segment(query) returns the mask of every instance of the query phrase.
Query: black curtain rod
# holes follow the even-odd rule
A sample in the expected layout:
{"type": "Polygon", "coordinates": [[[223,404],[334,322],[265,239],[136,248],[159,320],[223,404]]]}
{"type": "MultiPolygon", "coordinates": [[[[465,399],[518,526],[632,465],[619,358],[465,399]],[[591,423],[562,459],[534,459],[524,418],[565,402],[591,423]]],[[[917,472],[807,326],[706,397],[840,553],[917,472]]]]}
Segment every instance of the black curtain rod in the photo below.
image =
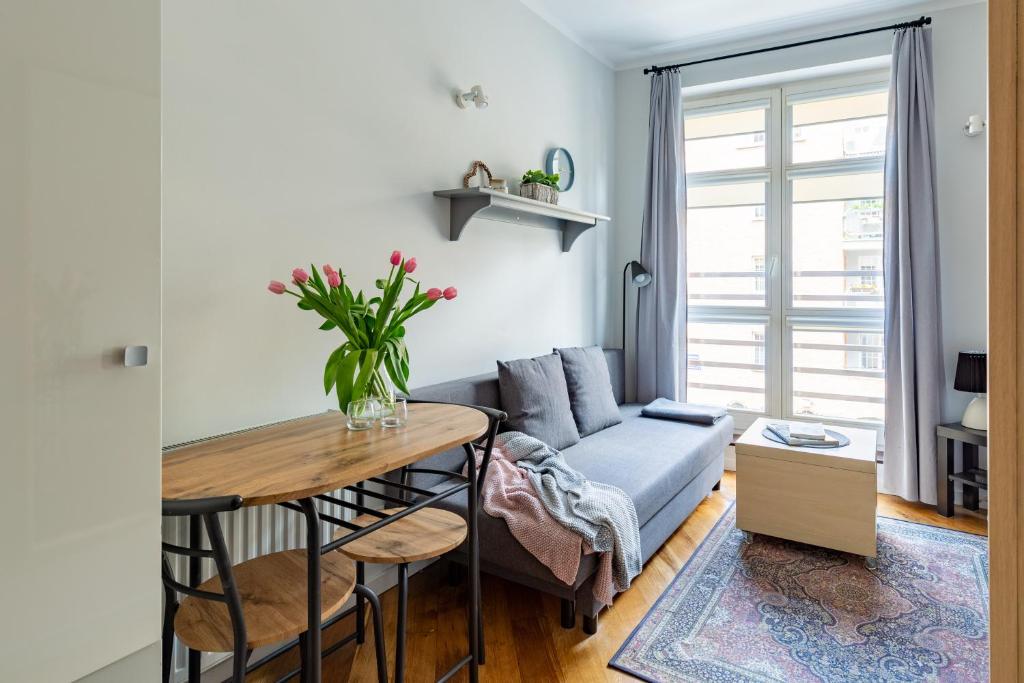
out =
{"type": "Polygon", "coordinates": [[[644,69],[643,74],[656,73],[673,69],[757,54],[824,42],[888,30],[895,30],[928,25],[932,22],[931,17],[923,16],[917,20],[899,23],[887,26],[862,30],[826,37],[801,41],[788,44],[742,52],[665,66],[653,66],[644,69]]]}

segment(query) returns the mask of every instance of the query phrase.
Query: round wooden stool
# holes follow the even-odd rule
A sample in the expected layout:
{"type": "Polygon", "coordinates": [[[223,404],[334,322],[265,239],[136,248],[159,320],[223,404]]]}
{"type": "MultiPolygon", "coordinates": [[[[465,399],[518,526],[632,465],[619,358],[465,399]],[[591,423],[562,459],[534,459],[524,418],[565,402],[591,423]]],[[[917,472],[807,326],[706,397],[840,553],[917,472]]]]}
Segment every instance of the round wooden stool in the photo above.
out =
{"type": "MultiPolygon", "coordinates": [[[[258,557],[234,566],[232,572],[239,596],[244,617],[247,650],[305,635],[308,626],[307,607],[307,562],[305,550],[288,550],[258,557]]],[[[231,652],[234,646],[234,631],[227,607],[224,603],[186,595],[181,602],[174,619],[174,629],[182,643],[195,650],[210,652],[231,652]]],[[[355,564],[347,558],[336,554],[326,554],[321,561],[321,620],[326,619],[340,609],[355,588],[355,564]]],[[[215,593],[224,593],[220,577],[215,576],[198,586],[199,590],[215,593]]],[[[300,653],[306,649],[300,645],[300,653]]]]}
{"type": "MultiPolygon", "coordinates": [[[[426,507],[338,548],[340,552],[359,563],[395,564],[398,568],[398,606],[396,638],[395,682],[399,683],[404,680],[405,637],[408,593],[408,566],[411,562],[438,557],[462,544],[467,536],[467,525],[461,516],[448,511],[426,507]]],[[[379,517],[365,513],[353,519],[352,523],[358,526],[367,526],[379,521],[379,517]]],[[[403,508],[392,508],[381,511],[389,515],[400,512],[403,508]]],[[[341,529],[334,538],[339,538],[352,532],[341,529]]]]}

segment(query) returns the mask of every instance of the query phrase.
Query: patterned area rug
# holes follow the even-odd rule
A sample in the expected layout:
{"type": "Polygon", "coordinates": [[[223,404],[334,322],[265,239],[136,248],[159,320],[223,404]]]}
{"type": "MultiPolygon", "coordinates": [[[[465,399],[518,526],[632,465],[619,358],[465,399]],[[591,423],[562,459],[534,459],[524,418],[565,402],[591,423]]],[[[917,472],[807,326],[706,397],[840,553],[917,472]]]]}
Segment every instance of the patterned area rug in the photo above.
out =
{"type": "Polygon", "coordinates": [[[988,681],[988,571],[987,538],[883,517],[878,520],[878,565],[869,570],[861,557],[758,535],[749,543],[735,527],[735,508],[730,508],[610,662],[610,666],[647,681],[766,681],[794,683],[804,681],[988,681]]]}

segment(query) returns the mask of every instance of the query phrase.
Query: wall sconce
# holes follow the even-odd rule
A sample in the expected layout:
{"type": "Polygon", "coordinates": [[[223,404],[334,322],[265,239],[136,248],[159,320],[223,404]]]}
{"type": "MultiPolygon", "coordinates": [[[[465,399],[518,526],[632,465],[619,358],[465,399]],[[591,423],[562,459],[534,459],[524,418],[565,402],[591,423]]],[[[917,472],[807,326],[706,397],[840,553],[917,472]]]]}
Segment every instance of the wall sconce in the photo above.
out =
{"type": "Polygon", "coordinates": [[[474,85],[469,91],[464,93],[460,92],[455,92],[455,99],[456,103],[459,107],[464,109],[468,107],[468,103],[471,102],[479,109],[483,109],[487,107],[489,102],[480,85],[474,85]]]}
{"type": "Polygon", "coordinates": [[[963,127],[963,132],[966,137],[974,137],[983,133],[986,127],[986,123],[982,115],[978,114],[970,115],[963,127]]]}

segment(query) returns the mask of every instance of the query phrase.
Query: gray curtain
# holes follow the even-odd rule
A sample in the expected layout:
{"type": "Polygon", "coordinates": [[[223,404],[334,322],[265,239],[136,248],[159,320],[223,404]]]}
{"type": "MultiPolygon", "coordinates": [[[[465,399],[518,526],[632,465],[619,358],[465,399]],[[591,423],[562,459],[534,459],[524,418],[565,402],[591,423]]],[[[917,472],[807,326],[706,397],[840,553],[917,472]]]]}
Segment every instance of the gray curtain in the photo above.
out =
{"type": "Polygon", "coordinates": [[[651,81],[648,153],[640,262],[653,274],[651,284],[639,290],[637,361],[637,400],[648,402],[660,397],[676,400],[685,400],[685,384],[681,371],[685,366],[686,351],[685,324],[685,175],[683,155],[683,119],[680,75],[677,71],[664,71],[653,75],[651,81]]]}
{"type": "Polygon", "coordinates": [[[941,340],[938,236],[937,223],[932,45],[931,29],[923,28],[897,29],[893,42],[885,165],[884,215],[885,349],[886,372],[883,489],[909,500],[936,503],[936,481],[935,428],[941,419],[940,408],[944,387],[941,340]]]}

